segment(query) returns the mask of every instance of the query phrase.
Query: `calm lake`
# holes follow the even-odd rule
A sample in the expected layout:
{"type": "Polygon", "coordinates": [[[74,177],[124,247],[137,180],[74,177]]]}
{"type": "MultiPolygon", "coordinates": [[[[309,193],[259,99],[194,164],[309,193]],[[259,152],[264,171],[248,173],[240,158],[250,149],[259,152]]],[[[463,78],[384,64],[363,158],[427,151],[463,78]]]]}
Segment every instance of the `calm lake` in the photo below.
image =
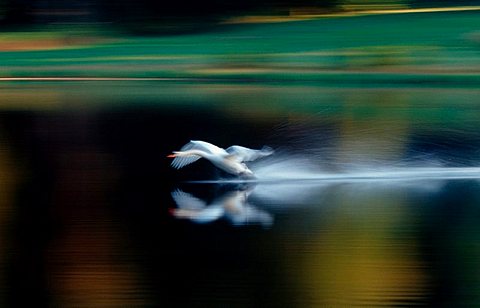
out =
{"type": "Polygon", "coordinates": [[[302,82],[282,83],[144,82],[3,82],[0,89],[0,307],[303,307],[392,306],[473,307],[480,303],[480,111],[479,89],[431,85],[410,86],[366,85],[324,86],[302,82]],[[252,148],[273,147],[275,154],[250,164],[259,181],[241,182],[221,172],[204,159],[178,170],[171,167],[168,155],[191,140],[204,140],[224,148],[235,144],[252,148]]]}

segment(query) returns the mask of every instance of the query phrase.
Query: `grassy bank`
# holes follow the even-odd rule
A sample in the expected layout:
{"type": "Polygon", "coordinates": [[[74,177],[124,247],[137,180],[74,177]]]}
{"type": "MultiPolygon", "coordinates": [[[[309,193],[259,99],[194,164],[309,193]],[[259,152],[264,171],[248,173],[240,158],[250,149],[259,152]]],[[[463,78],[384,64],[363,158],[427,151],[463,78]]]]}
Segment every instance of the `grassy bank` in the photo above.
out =
{"type": "Polygon", "coordinates": [[[229,25],[210,32],[175,36],[140,37],[95,35],[91,32],[87,35],[65,35],[34,33],[3,33],[0,37],[0,47],[5,46],[0,53],[0,77],[149,77],[276,81],[413,83],[423,82],[469,84],[480,84],[480,44],[479,11],[440,12],[322,18],[310,20],[280,23],[229,25]],[[12,41],[26,48],[7,48],[12,41]]]}

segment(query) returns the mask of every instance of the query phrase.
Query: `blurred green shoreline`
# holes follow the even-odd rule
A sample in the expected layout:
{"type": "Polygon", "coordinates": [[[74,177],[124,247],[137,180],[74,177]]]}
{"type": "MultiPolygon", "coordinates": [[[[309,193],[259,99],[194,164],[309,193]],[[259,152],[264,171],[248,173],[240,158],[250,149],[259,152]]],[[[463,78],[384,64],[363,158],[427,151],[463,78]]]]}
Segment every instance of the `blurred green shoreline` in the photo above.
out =
{"type": "Polygon", "coordinates": [[[475,86],[480,83],[480,25],[480,10],[464,11],[365,15],[360,16],[319,18],[289,22],[224,25],[207,32],[164,36],[129,36],[103,30],[69,27],[59,31],[14,32],[0,33],[0,80],[18,77],[35,77],[178,78],[188,80],[248,82],[300,82],[374,84],[405,84],[410,85],[426,83],[436,85],[475,86]]]}

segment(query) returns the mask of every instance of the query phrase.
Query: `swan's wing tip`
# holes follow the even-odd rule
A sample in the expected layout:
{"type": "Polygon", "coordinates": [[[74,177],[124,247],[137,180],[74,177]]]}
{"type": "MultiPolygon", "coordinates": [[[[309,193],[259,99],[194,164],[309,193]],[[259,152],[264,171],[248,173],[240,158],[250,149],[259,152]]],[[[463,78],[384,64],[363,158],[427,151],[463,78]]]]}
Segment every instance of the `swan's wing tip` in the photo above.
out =
{"type": "Polygon", "coordinates": [[[193,156],[181,157],[175,157],[171,163],[171,166],[176,169],[179,169],[184,167],[196,161],[202,157],[195,155],[191,155],[193,156]]]}

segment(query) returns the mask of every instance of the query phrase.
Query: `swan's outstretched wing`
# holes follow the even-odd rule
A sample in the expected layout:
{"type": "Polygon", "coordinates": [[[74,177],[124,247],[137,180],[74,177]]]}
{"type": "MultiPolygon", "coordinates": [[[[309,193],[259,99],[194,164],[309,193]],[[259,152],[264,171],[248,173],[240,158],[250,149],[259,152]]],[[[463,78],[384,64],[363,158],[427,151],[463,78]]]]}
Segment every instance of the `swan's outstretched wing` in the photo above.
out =
{"type": "Polygon", "coordinates": [[[179,169],[196,161],[200,159],[202,157],[197,155],[196,155],[193,155],[189,156],[181,156],[175,157],[171,163],[171,166],[177,169],[179,169]]]}
{"type": "Polygon", "coordinates": [[[208,152],[212,154],[219,155],[225,155],[227,154],[225,150],[224,149],[207,142],[203,141],[195,140],[193,140],[188,143],[181,149],[182,151],[194,149],[197,150],[208,152]]]}
{"type": "Polygon", "coordinates": [[[265,146],[260,150],[255,150],[240,146],[235,145],[226,149],[227,153],[234,156],[236,160],[240,162],[247,161],[252,161],[257,159],[263,157],[273,154],[274,150],[269,147],[265,146]]]}
{"type": "MultiPolygon", "coordinates": [[[[181,148],[180,152],[188,151],[191,150],[195,150],[217,155],[229,155],[225,150],[207,142],[201,141],[196,141],[192,140],[181,148]]],[[[188,156],[179,156],[175,157],[171,164],[171,166],[177,169],[183,168],[183,167],[192,163],[200,159],[202,157],[198,155],[192,155],[188,156]]]]}
{"type": "Polygon", "coordinates": [[[195,210],[201,210],[205,208],[206,204],[205,202],[200,199],[195,197],[190,194],[178,189],[178,190],[173,191],[171,194],[178,207],[182,209],[195,210]]]}

